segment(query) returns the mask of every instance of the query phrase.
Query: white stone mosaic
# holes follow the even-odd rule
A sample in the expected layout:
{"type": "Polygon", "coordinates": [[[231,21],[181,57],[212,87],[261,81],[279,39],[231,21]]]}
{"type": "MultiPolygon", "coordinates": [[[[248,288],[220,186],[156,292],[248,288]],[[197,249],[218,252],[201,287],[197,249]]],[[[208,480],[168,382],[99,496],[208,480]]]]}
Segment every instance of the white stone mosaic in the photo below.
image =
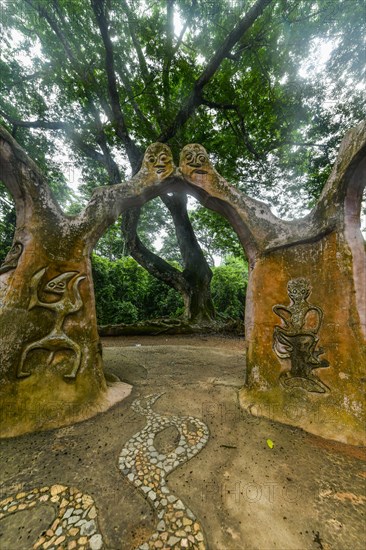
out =
{"type": "Polygon", "coordinates": [[[57,484],[40,488],[36,488],[27,492],[19,492],[0,501],[0,519],[23,510],[29,510],[40,504],[49,503],[54,505],[57,509],[57,515],[47,530],[39,536],[32,548],[43,550],[58,550],[62,549],[69,550],[101,550],[103,546],[103,540],[97,524],[97,511],[93,498],[86,494],[81,493],[78,489],[57,484]]]}
{"type": "Polygon", "coordinates": [[[124,446],[119,458],[119,468],[128,479],[149,501],[157,516],[157,523],[156,532],[145,542],[139,546],[137,550],[166,549],[185,549],[206,550],[205,538],[201,525],[192,511],[176,496],[172,494],[166,483],[166,476],[176,468],[185,463],[200,452],[207,442],[209,437],[208,427],[199,419],[189,416],[180,417],[174,416],[163,416],[153,411],[152,406],[162,394],[154,394],[142,399],[135,400],[132,405],[133,410],[147,418],[147,423],[144,429],[135,434],[124,446]],[[178,430],[180,437],[177,447],[171,452],[167,454],[158,452],[154,445],[154,440],[157,434],[169,427],[174,427],[178,430]]]}

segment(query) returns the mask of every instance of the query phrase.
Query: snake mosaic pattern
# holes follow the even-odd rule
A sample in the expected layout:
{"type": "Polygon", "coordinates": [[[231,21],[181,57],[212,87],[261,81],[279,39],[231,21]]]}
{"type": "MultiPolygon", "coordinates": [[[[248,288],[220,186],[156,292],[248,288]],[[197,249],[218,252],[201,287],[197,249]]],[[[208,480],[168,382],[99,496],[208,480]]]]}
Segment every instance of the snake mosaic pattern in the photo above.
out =
{"type": "Polygon", "coordinates": [[[162,394],[155,394],[142,399],[135,400],[132,405],[133,410],[147,417],[147,423],[144,429],[135,434],[123,447],[119,460],[119,466],[122,472],[128,479],[149,501],[156,513],[158,520],[156,531],[146,542],[138,546],[138,550],[160,549],[165,550],[186,548],[198,550],[206,550],[205,537],[201,526],[193,512],[176,496],[169,489],[166,483],[166,476],[176,468],[185,463],[201,451],[208,441],[209,433],[207,426],[201,421],[191,416],[180,417],[174,416],[163,416],[153,411],[151,407],[162,394]],[[167,427],[174,427],[178,430],[180,437],[178,445],[173,452],[166,454],[160,453],[154,445],[155,436],[167,427]]]}

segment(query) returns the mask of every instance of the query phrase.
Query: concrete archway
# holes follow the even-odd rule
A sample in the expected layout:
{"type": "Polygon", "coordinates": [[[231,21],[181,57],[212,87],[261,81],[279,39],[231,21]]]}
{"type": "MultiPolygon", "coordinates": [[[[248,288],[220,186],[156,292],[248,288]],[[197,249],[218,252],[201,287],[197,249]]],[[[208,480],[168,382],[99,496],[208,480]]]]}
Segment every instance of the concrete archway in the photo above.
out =
{"type": "Polygon", "coordinates": [[[361,124],[344,138],[336,164],[316,206],[307,217],[289,223],[273,216],[268,206],[239,192],[222,178],[211,165],[205,151],[200,145],[192,144],[183,148],[179,169],[175,168],[171,155],[166,155],[162,166],[151,160],[148,153],[139,174],[125,184],[98,189],[80,216],[69,218],[61,212],[39,170],[5,130],[0,131],[2,177],[16,203],[17,223],[13,249],[2,267],[0,295],[2,310],[0,317],[2,396],[9,410],[4,435],[12,435],[50,426],[55,427],[94,414],[108,404],[96,325],[94,295],[91,276],[90,255],[96,241],[124,209],[140,205],[162,193],[170,191],[188,191],[204,205],[224,215],[235,229],[248,257],[250,266],[245,324],[246,329],[247,377],[241,397],[243,405],[256,414],[262,414],[303,427],[321,435],[354,443],[363,442],[364,403],[361,390],[365,360],[365,302],[366,268],[362,236],[358,227],[362,190],[365,184],[366,124],[361,124]],[[30,412],[39,409],[41,403],[43,423],[33,421],[30,412]]]}

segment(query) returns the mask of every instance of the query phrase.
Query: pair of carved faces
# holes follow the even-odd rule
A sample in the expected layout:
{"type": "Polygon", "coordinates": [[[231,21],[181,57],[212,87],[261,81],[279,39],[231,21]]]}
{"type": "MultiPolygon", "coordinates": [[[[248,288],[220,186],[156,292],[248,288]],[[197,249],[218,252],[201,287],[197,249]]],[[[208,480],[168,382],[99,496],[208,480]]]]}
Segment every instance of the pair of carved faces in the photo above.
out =
{"type": "MultiPolygon", "coordinates": [[[[180,171],[186,177],[193,180],[201,178],[213,172],[206,150],[200,144],[189,144],[184,147],[180,156],[180,171]]],[[[163,179],[171,175],[174,170],[174,166],[172,154],[170,148],[165,144],[157,142],[151,145],[146,149],[143,162],[143,167],[153,179],[163,179]]]]}
{"type": "Polygon", "coordinates": [[[143,166],[147,171],[149,175],[155,178],[163,179],[169,176],[174,170],[174,166],[172,154],[170,148],[165,144],[157,142],[149,146],[146,150],[143,161],[143,166]]]}

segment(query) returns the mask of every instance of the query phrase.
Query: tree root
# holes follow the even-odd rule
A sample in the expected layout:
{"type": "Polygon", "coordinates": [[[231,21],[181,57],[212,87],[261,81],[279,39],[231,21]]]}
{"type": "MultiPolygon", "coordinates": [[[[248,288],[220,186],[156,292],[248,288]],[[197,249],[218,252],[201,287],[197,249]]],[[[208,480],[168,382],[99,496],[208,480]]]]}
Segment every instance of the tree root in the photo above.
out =
{"type": "Polygon", "coordinates": [[[244,328],[243,321],[239,320],[219,321],[185,321],[180,319],[168,318],[163,318],[151,320],[143,321],[133,324],[123,324],[98,326],[98,331],[100,336],[127,336],[140,335],[157,336],[163,334],[169,334],[173,335],[184,334],[234,334],[240,336],[244,336],[244,328]]]}

